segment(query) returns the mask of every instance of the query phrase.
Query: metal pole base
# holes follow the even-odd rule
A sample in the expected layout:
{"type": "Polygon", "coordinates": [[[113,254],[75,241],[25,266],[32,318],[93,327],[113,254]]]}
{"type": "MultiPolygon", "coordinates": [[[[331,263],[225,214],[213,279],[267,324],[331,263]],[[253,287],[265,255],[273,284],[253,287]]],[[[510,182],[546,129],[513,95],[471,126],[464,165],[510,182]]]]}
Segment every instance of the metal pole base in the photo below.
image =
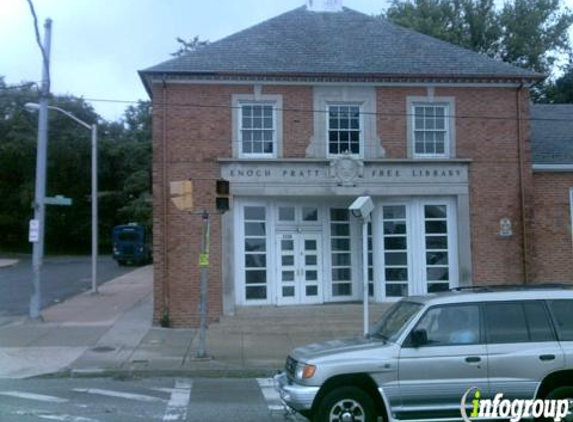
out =
{"type": "Polygon", "coordinates": [[[201,355],[201,354],[198,353],[190,360],[195,362],[202,361],[210,361],[214,359],[214,357],[210,355],[206,354],[201,355]]]}

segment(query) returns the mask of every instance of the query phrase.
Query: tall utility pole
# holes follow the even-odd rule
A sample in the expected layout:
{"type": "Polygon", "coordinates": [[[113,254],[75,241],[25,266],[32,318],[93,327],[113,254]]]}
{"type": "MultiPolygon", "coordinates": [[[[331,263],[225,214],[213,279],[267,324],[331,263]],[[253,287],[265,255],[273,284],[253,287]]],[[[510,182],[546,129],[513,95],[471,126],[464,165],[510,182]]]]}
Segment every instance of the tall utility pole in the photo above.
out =
{"type": "Polygon", "coordinates": [[[98,243],[98,155],[97,132],[97,125],[93,124],[91,127],[91,143],[92,153],[91,158],[92,174],[91,178],[92,208],[92,272],[91,276],[92,280],[92,294],[98,294],[97,275],[98,243]]]}
{"type": "Polygon", "coordinates": [[[50,53],[52,20],[48,18],[45,22],[44,27],[45,31],[44,36],[43,53],[42,80],[39,113],[37,154],[34,209],[34,219],[38,227],[38,235],[37,239],[33,244],[33,282],[34,292],[30,301],[30,310],[29,315],[31,319],[36,319],[40,318],[41,301],[41,274],[43,262],[44,249],[45,201],[47,147],[48,139],[48,112],[49,82],[50,53]]]}

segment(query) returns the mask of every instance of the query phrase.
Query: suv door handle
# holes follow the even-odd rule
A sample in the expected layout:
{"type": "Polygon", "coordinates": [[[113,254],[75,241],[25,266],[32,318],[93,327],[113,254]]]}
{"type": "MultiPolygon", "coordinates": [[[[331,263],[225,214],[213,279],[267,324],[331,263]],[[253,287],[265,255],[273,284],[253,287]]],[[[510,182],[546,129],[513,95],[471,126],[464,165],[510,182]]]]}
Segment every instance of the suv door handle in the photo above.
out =
{"type": "Polygon", "coordinates": [[[471,356],[473,357],[466,357],[465,360],[468,363],[476,363],[481,362],[481,357],[475,356],[471,356]]]}
{"type": "Polygon", "coordinates": [[[545,354],[547,355],[540,355],[539,358],[542,361],[550,361],[555,359],[555,355],[549,354],[545,354]]]}

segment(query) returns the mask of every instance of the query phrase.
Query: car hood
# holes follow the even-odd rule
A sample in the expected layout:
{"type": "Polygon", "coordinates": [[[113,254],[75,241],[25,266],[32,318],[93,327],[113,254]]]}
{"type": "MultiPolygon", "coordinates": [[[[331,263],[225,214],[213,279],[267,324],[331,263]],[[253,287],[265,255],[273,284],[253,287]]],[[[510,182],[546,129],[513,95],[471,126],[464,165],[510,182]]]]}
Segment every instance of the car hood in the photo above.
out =
{"type": "Polygon", "coordinates": [[[352,338],[340,339],[317,343],[308,344],[304,346],[296,348],[291,352],[291,356],[298,361],[306,362],[322,358],[333,357],[342,357],[339,355],[351,355],[357,352],[363,352],[364,350],[387,348],[389,344],[379,340],[369,339],[362,337],[354,337],[352,338]]]}

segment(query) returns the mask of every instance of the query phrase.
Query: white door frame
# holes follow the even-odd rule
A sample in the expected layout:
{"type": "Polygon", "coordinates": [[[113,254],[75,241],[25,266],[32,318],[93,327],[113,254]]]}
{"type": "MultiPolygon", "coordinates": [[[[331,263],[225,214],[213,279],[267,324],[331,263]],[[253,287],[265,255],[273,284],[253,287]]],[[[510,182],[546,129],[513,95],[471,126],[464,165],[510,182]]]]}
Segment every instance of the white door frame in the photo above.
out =
{"type": "Polygon", "coordinates": [[[376,206],[373,217],[374,280],[374,297],[377,302],[390,301],[397,301],[402,297],[387,297],[385,289],[384,235],[383,218],[383,206],[402,205],[406,206],[408,274],[408,295],[426,294],[427,290],[426,269],[426,254],[424,240],[425,230],[424,205],[447,205],[448,250],[450,279],[450,287],[457,287],[459,282],[457,227],[457,205],[455,197],[425,197],[406,198],[380,198],[375,202],[376,206]]]}
{"type": "Polygon", "coordinates": [[[275,278],[276,290],[276,305],[311,304],[323,303],[323,285],[324,283],[322,274],[323,270],[322,233],[314,231],[290,231],[278,230],[275,236],[276,264],[276,274],[275,278]],[[316,240],[316,265],[306,265],[306,259],[307,256],[305,242],[308,240],[316,240]],[[306,279],[309,271],[316,271],[316,283],[311,283],[317,287],[317,295],[308,296],[306,292],[307,283],[306,279]],[[283,241],[292,241],[293,248],[291,253],[284,254],[281,243],[283,241]],[[282,279],[283,271],[294,272],[292,282],[285,285],[282,279]],[[282,266],[283,256],[293,256],[293,264],[286,267],[282,266]],[[292,296],[283,296],[283,287],[293,287],[294,291],[292,296]]]}

